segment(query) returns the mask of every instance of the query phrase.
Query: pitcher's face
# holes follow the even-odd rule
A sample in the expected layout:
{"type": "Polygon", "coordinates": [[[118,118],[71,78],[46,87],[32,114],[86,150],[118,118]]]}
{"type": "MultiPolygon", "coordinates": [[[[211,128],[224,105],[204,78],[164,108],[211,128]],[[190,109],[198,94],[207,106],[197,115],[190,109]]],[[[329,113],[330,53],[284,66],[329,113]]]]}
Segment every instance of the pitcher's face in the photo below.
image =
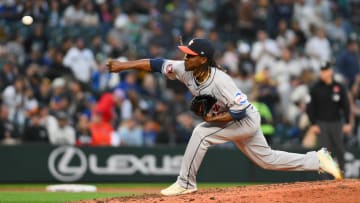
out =
{"type": "Polygon", "coordinates": [[[185,71],[193,71],[198,68],[199,68],[205,64],[208,58],[196,55],[185,54],[184,59],[185,71]]]}

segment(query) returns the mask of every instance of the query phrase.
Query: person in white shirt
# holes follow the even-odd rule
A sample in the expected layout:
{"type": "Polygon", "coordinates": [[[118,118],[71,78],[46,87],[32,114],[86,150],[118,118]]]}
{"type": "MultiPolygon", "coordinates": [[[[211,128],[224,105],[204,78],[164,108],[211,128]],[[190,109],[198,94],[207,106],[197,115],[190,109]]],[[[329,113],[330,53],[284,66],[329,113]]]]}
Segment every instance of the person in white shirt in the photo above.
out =
{"type": "Polygon", "coordinates": [[[285,20],[281,20],[278,25],[278,34],[276,38],[276,41],[279,47],[282,48],[289,48],[293,46],[294,46],[296,38],[295,32],[288,28],[288,25],[286,21],[285,20]]]}
{"type": "Polygon", "coordinates": [[[73,1],[72,5],[70,5],[65,9],[63,17],[64,24],[68,26],[75,25],[81,25],[85,16],[85,14],[83,6],[83,1],[79,1],[81,0],[77,1],[73,1]]]}
{"type": "Polygon", "coordinates": [[[89,83],[93,72],[97,70],[97,64],[95,60],[93,52],[89,49],[85,47],[85,43],[83,38],[81,37],[80,37],[76,39],[76,46],[70,48],[64,57],[63,62],[63,64],[71,69],[74,74],[75,78],[84,83],[89,83]]]}
{"type": "Polygon", "coordinates": [[[57,127],[54,127],[49,133],[49,139],[51,144],[54,145],[75,145],[76,139],[75,129],[72,126],[68,125],[68,116],[65,112],[59,111],[56,116],[58,123],[57,127]]]}
{"type": "Polygon", "coordinates": [[[280,109],[283,110],[288,109],[290,102],[289,94],[291,93],[290,77],[293,75],[300,75],[301,73],[301,68],[300,64],[296,61],[292,59],[291,53],[289,49],[283,49],[282,54],[282,58],[276,62],[275,63],[274,67],[270,70],[271,78],[275,80],[277,84],[277,89],[280,95],[280,109]]]}
{"type": "Polygon", "coordinates": [[[318,73],[320,69],[320,62],[325,61],[330,61],[331,53],[331,48],[330,43],[326,36],[326,34],[323,28],[319,27],[318,27],[316,31],[316,35],[312,37],[306,42],[305,49],[305,54],[309,56],[310,58],[310,62],[314,71],[318,73]]]}
{"type": "Polygon", "coordinates": [[[272,67],[274,63],[276,58],[280,55],[280,51],[276,42],[268,37],[266,32],[262,30],[257,31],[257,36],[258,40],[253,44],[251,53],[251,57],[256,63],[256,73],[259,72],[266,67],[272,67]]]}
{"type": "Polygon", "coordinates": [[[320,16],[318,16],[315,9],[311,3],[307,2],[305,1],[307,0],[297,0],[294,4],[294,13],[293,18],[298,22],[299,22],[301,29],[308,37],[311,36],[310,25],[320,26],[324,24],[320,16]]]}

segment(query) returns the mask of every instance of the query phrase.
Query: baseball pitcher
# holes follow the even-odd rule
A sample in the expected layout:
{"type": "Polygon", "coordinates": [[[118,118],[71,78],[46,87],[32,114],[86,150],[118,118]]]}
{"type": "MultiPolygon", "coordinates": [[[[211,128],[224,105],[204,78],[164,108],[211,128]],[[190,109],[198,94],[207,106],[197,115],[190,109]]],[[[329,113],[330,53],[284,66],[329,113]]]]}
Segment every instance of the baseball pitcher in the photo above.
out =
{"type": "Polygon", "coordinates": [[[123,62],[112,60],[108,61],[107,65],[110,72],[119,72],[125,70],[134,69],[143,70],[151,72],[159,72],[171,79],[175,79],[179,80],[185,84],[194,96],[190,109],[197,115],[203,118],[204,122],[196,126],[189,141],[185,151],[180,172],[176,182],[167,188],[161,190],[161,194],[168,196],[190,193],[197,191],[196,178],[197,173],[203,159],[209,147],[213,145],[220,144],[231,141],[250,159],[262,168],[272,170],[301,171],[324,171],[331,174],[337,179],[342,179],[341,172],[327,150],[323,148],[318,151],[312,151],[305,154],[290,153],[282,151],[272,150],[269,146],[264,137],[260,127],[260,116],[258,111],[249,101],[246,95],[240,90],[237,87],[230,76],[223,71],[214,61],[214,49],[210,41],[200,38],[195,38],[190,41],[187,46],[177,46],[181,51],[185,53],[184,60],[171,60],[159,58],[153,59],[146,59],[123,62]]]}

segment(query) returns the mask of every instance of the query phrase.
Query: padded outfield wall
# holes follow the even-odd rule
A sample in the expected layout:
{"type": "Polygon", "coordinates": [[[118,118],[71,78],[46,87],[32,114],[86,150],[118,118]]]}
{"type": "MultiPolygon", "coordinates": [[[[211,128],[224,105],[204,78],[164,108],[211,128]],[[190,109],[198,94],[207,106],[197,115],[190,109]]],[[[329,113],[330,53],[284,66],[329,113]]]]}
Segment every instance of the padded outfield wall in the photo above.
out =
{"type": "MultiPolygon", "coordinates": [[[[39,145],[20,145],[18,146],[0,146],[0,181],[4,183],[9,182],[106,182],[173,182],[176,178],[179,171],[182,157],[185,147],[132,147],[121,147],[117,148],[107,147],[82,147],[39,145]]],[[[317,180],[325,178],[316,172],[288,172],[270,171],[264,170],[256,166],[237,149],[229,148],[214,147],[209,150],[200,169],[197,179],[202,182],[287,182],[317,180]]],[[[349,178],[360,178],[360,149],[356,149],[346,152],[346,171],[345,176],[349,178]]],[[[284,150],[304,153],[306,151],[301,149],[293,150],[286,149],[284,150]]]]}

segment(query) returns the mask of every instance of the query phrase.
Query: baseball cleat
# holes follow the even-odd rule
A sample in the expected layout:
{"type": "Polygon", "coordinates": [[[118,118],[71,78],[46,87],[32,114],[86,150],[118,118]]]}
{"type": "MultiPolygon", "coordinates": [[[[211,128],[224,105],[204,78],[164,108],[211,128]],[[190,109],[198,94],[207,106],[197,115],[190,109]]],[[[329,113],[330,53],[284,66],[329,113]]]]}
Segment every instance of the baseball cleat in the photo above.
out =
{"type": "Polygon", "coordinates": [[[167,188],[160,191],[161,194],[165,196],[172,196],[184,194],[192,193],[197,191],[197,188],[188,189],[184,188],[177,183],[176,182],[167,188]]]}
{"type": "Polygon", "coordinates": [[[335,178],[335,179],[339,180],[343,179],[342,174],[337,164],[333,159],[330,154],[330,153],[326,148],[322,148],[317,152],[317,156],[320,162],[320,172],[326,172],[334,176],[335,178]]]}

